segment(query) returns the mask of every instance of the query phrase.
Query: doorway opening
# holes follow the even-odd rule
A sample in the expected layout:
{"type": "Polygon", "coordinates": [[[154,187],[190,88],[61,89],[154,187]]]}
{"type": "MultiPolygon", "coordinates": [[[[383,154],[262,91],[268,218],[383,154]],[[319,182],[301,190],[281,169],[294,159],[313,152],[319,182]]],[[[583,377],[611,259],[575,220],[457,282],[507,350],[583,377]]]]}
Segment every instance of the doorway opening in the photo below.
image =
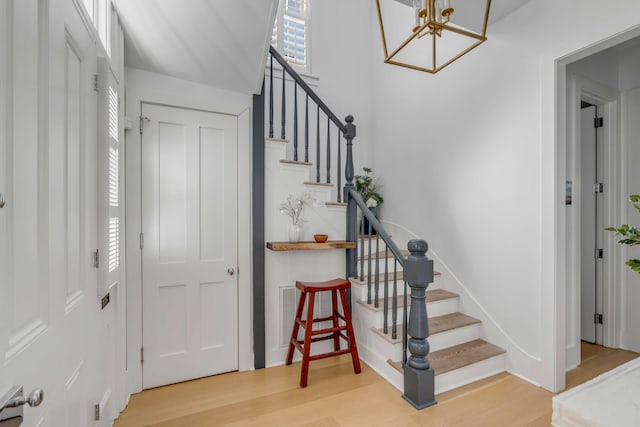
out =
{"type": "Polygon", "coordinates": [[[629,278],[625,269],[623,252],[612,235],[603,229],[607,227],[625,222],[627,193],[633,184],[629,168],[632,163],[630,111],[636,96],[634,91],[640,92],[640,41],[637,30],[620,37],[617,44],[609,40],[564,60],[563,80],[566,92],[566,145],[560,144],[558,153],[563,164],[561,168],[565,187],[565,206],[560,206],[562,220],[559,232],[562,291],[566,297],[564,307],[564,341],[559,362],[566,372],[580,365],[582,341],[613,348],[634,349],[633,338],[625,327],[633,316],[627,296],[629,278]]]}

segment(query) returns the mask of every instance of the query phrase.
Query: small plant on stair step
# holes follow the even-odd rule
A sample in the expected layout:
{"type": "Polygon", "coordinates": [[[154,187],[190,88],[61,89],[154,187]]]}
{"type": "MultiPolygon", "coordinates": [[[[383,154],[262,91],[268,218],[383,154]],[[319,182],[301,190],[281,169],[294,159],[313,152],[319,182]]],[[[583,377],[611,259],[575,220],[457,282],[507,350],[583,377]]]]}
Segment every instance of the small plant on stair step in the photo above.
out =
{"type": "MultiPolygon", "coordinates": [[[[627,224],[622,224],[619,228],[613,227],[609,227],[605,229],[623,237],[623,238],[617,242],[624,245],[633,246],[640,245],[640,228],[630,226],[627,224]]],[[[640,273],[640,259],[629,259],[624,263],[633,271],[640,273]]],[[[629,200],[637,211],[640,212],[640,195],[630,195],[629,200]]]]}
{"type": "Polygon", "coordinates": [[[360,194],[362,198],[366,203],[369,208],[375,208],[383,203],[384,199],[379,192],[381,185],[377,179],[375,179],[371,176],[372,168],[368,167],[363,167],[364,175],[356,175],[355,178],[356,191],[360,194]]]}

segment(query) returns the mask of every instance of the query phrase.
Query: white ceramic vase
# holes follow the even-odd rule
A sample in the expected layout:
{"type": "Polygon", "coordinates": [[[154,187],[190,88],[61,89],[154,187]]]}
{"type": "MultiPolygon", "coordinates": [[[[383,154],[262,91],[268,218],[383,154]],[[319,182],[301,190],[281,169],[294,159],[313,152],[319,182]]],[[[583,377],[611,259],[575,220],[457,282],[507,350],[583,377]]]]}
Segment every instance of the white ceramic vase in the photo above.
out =
{"type": "Polygon", "coordinates": [[[292,224],[289,229],[289,240],[290,242],[295,243],[301,241],[303,237],[303,231],[302,227],[298,224],[292,224]]]}

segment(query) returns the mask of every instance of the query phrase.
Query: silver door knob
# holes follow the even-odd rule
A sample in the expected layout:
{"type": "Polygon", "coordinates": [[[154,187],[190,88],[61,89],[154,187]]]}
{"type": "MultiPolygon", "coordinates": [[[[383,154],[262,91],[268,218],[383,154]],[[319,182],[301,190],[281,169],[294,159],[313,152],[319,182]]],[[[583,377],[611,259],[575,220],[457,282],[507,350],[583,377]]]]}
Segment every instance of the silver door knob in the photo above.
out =
{"type": "Polygon", "coordinates": [[[235,269],[231,267],[230,266],[227,270],[227,273],[231,276],[233,276],[235,272],[235,269]]]}
{"type": "Polygon", "coordinates": [[[17,396],[11,399],[5,403],[2,409],[19,407],[26,404],[32,407],[39,406],[42,402],[44,398],[44,393],[42,389],[34,389],[29,395],[25,396],[17,396]]]}
{"type": "Polygon", "coordinates": [[[4,196],[3,196],[1,192],[0,195],[0,208],[4,208],[5,204],[4,196]]]}

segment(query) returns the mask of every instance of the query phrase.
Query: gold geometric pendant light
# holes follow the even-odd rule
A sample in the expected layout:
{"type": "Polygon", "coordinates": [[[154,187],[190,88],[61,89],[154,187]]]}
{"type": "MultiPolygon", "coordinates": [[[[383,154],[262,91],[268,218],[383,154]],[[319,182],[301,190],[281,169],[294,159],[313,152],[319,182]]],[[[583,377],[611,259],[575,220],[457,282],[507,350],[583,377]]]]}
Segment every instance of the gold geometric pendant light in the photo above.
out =
{"type": "Polygon", "coordinates": [[[485,41],[491,0],[376,0],[377,9],[386,63],[435,74],[485,41]]]}

